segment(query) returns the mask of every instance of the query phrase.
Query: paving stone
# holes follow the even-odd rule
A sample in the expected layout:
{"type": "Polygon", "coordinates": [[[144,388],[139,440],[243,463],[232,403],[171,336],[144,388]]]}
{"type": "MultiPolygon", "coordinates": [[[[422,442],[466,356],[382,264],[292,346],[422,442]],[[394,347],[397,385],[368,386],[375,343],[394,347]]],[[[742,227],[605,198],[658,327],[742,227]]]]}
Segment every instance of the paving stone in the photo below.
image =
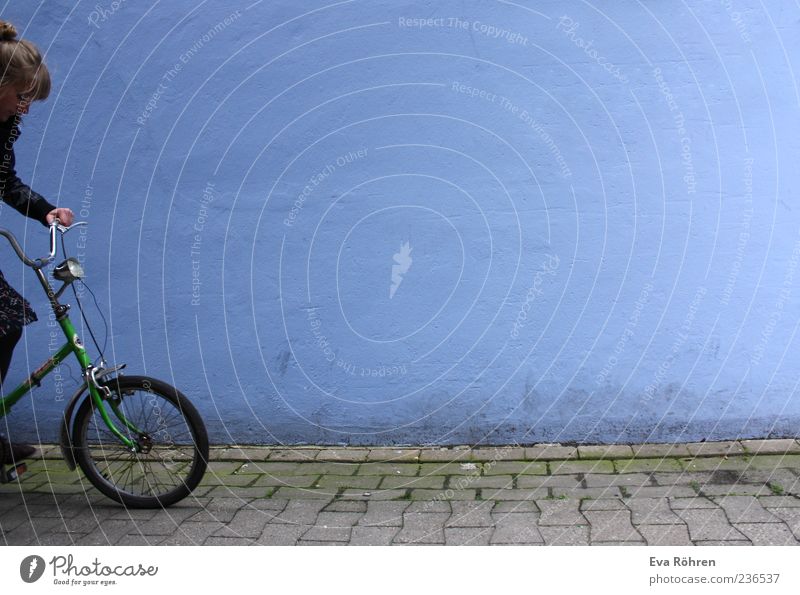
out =
{"type": "Polygon", "coordinates": [[[692,546],[693,544],[690,539],[688,529],[686,525],[645,524],[637,527],[649,546],[692,546]]]}
{"type": "Polygon", "coordinates": [[[302,546],[302,541],[349,542],[351,535],[351,527],[314,526],[301,536],[301,543],[297,544],[302,546]]]}
{"type": "Polygon", "coordinates": [[[581,511],[594,510],[628,510],[628,508],[624,502],[617,498],[604,498],[600,499],[593,499],[581,500],[579,508],[581,511]]]}
{"type": "Polygon", "coordinates": [[[769,508],[768,510],[774,515],[783,520],[795,537],[800,541],[800,509],[795,507],[789,508],[769,508]]]}
{"type": "Polygon", "coordinates": [[[693,497],[673,497],[669,499],[670,508],[674,511],[685,509],[697,509],[702,508],[719,509],[719,506],[711,500],[705,497],[699,496],[693,497]]]}
{"type": "Polygon", "coordinates": [[[493,508],[493,502],[461,502],[456,501],[451,502],[452,512],[450,519],[446,522],[446,527],[490,527],[494,525],[494,520],[491,513],[493,508]]]}
{"type": "Polygon", "coordinates": [[[29,522],[28,518],[20,514],[19,514],[7,519],[0,519],[0,533],[5,534],[11,531],[25,523],[29,522]]]}
{"type": "Polygon", "coordinates": [[[258,499],[250,501],[247,505],[247,508],[256,510],[273,511],[280,511],[285,509],[289,501],[285,499],[271,498],[269,499],[258,499]]]}
{"type": "Polygon", "coordinates": [[[358,512],[328,512],[324,511],[320,512],[315,523],[316,526],[341,527],[351,527],[357,524],[360,519],[364,516],[364,513],[358,512]]]}
{"type": "Polygon", "coordinates": [[[631,512],[627,510],[606,511],[596,510],[589,510],[583,512],[584,517],[589,521],[590,527],[590,538],[592,542],[644,542],[643,538],[636,530],[631,522],[631,512]]]}
{"type": "Polygon", "coordinates": [[[490,545],[490,539],[493,532],[493,528],[451,528],[447,527],[444,529],[445,539],[445,545],[450,546],[486,546],[490,545]]]}
{"type": "Polygon", "coordinates": [[[681,509],[674,512],[688,525],[691,541],[728,540],[747,539],[744,535],[731,525],[721,509],[681,509]]]}
{"type": "Polygon", "coordinates": [[[785,490],[792,488],[800,479],[791,469],[769,469],[771,470],[752,469],[740,473],[739,481],[742,483],[751,483],[765,485],[770,483],[779,485],[785,490]]]}
{"type": "Polygon", "coordinates": [[[163,538],[159,536],[153,537],[148,537],[136,534],[128,534],[122,536],[115,545],[117,547],[146,547],[159,545],[159,543],[163,538]]]}
{"type": "Polygon", "coordinates": [[[324,449],[315,457],[314,461],[348,462],[360,462],[368,460],[379,460],[377,459],[369,459],[371,451],[368,449],[358,449],[351,448],[347,449],[324,449]]]}
{"type": "Polygon", "coordinates": [[[427,501],[425,502],[411,502],[405,511],[410,513],[421,512],[425,512],[452,513],[452,503],[448,501],[427,501]]]}
{"type": "Polygon", "coordinates": [[[403,515],[403,528],[394,539],[394,543],[420,543],[445,544],[444,529],[444,524],[449,517],[449,513],[413,513],[405,512],[403,515]]]}
{"type": "MultiPolygon", "coordinates": [[[[202,545],[206,539],[218,531],[224,526],[222,523],[206,522],[183,522],[176,532],[160,541],[158,545],[202,545]]],[[[147,540],[159,539],[156,535],[147,540]]]]}
{"type": "Polygon", "coordinates": [[[578,459],[578,451],[576,447],[570,447],[557,444],[539,444],[525,449],[525,459],[529,461],[544,461],[555,460],[578,459]]]}
{"type": "Polygon", "coordinates": [[[728,516],[728,520],[733,523],[771,523],[780,522],[780,519],[773,514],[767,511],[756,498],[745,496],[725,496],[727,497],[713,499],[725,512],[728,516]]]}
{"type": "Polygon", "coordinates": [[[39,546],[73,546],[77,540],[84,536],[82,534],[51,533],[39,537],[39,546]]]}
{"type": "Polygon", "coordinates": [[[400,532],[400,527],[383,527],[361,526],[356,526],[352,528],[351,537],[349,544],[353,546],[386,546],[391,545],[393,539],[400,532]]]}
{"type": "Polygon", "coordinates": [[[271,462],[275,461],[308,462],[313,461],[319,453],[321,451],[315,450],[308,450],[300,449],[296,450],[288,449],[276,449],[269,452],[267,460],[271,462]]]}
{"type": "Polygon", "coordinates": [[[186,520],[192,522],[212,522],[227,523],[231,521],[239,510],[239,508],[232,507],[224,508],[210,508],[197,510],[194,514],[189,516],[186,520]]]}
{"type": "Polygon", "coordinates": [[[78,544],[167,545],[275,543],[316,545],[353,543],[386,544],[522,543],[560,543],[628,545],[626,531],[635,530],[651,545],[726,544],[795,544],[800,538],[800,442],[792,441],[743,441],[741,454],[725,457],[708,454],[714,447],[736,451],[735,445],[693,445],[692,452],[680,445],[639,445],[630,448],[541,446],[529,447],[571,457],[568,461],[552,459],[551,467],[575,472],[549,475],[546,461],[531,462],[520,459],[530,450],[518,446],[434,449],[400,448],[396,449],[256,448],[214,449],[212,471],[191,497],[166,510],[126,510],[107,499],[58,460],[34,461],[23,485],[3,486],[0,502],[0,544],[64,546],[78,544]],[[293,478],[294,485],[256,485],[268,476],[293,478]],[[584,465],[613,465],[609,473],[590,473],[584,465]],[[331,522],[335,517],[355,524],[357,530],[331,522]],[[613,523],[614,515],[629,514],[627,522],[613,523]],[[405,527],[403,514],[421,517],[405,527]],[[380,462],[367,461],[360,453],[372,452],[380,462]],[[312,478],[302,487],[294,487],[304,474],[312,478]],[[408,501],[413,490],[427,500],[408,501]],[[19,519],[21,509],[36,521],[19,519]],[[529,525],[539,533],[521,534],[529,525]],[[329,454],[340,449],[344,460],[329,454]],[[381,511],[372,505],[393,506],[381,511]]]}
{"type": "Polygon", "coordinates": [[[772,439],[770,440],[742,440],[741,444],[746,452],[750,454],[758,454],[762,455],[769,454],[777,454],[800,453],[800,445],[796,440],[790,439],[772,439]]]}
{"type": "Polygon", "coordinates": [[[307,532],[308,526],[284,524],[267,524],[263,529],[262,533],[256,541],[257,545],[295,545],[299,540],[301,535],[307,532]]]}
{"type": "Polygon", "coordinates": [[[285,487],[280,487],[271,495],[276,498],[292,500],[305,499],[313,499],[332,500],[337,493],[337,489],[312,489],[285,487]]]}
{"type": "Polygon", "coordinates": [[[236,471],[242,467],[243,463],[236,461],[219,461],[215,462],[210,462],[207,467],[205,476],[214,475],[222,476],[231,475],[236,471]]]}
{"type": "Polygon", "coordinates": [[[550,473],[553,475],[583,473],[600,474],[606,473],[610,474],[615,472],[614,466],[611,461],[595,460],[597,461],[564,461],[552,462],[549,464],[550,468],[550,473]]]}
{"type": "MultiPolygon", "coordinates": [[[[56,518],[25,518],[23,523],[21,523],[11,530],[4,532],[3,537],[9,545],[39,545],[43,537],[53,531],[63,532],[63,528],[65,524],[73,527],[72,519],[61,520],[56,518]]],[[[85,519],[81,524],[74,524],[81,527],[83,533],[88,533],[97,529],[97,523],[88,523],[85,519]]]]}
{"type": "Polygon", "coordinates": [[[624,496],[619,487],[611,486],[612,487],[588,488],[551,488],[551,498],[558,499],[572,499],[580,501],[596,499],[620,498],[624,496]]]}
{"type": "Polygon", "coordinates": [[[775,507],[783,508],[800,507],[800,498],[793,496],[768,496],[764,497],[760,497],[759,502],[764,506],[768,508],[775,507]]]}
{"type": "Polygon", "coordinates": [[[274,475],[263,475],[255,477],[248,476],[254,488],[269,487],[283,487],[306,488],[314,487],[320,478],[320,475],[284,475],[280,476],[274,475]]]}
{"type": "Polygon", "coordinates": [[[365,513],[367,509],[367,501],[347,500],[339,500],[329,503],[324,509],[325,512],[354,512],[365,513]]]}
{"type": "MultiPolygon", "coordinates": [[[[365,515],[358,521],[358,525],[364,526],[393,527],[398,527],[402,526],[403,518],[403,513],[411,506],[411,501],[369,501],[367,504],[367,510],[365,515]]],[[[449,503],[447,513],[449,516],[449,503]]]]}
{"type": "Polygon", "coordinates": [[[539,523],[540,515],[537,513],[511,513],[498,518],[494,532],[491,536],[491,544],[544,544],[545,541],[539,529],[539,523]]]}
{"type": "Polygon", "coordinates": [[[633,457],[633,449],[627,445],[590,445],[584,446],[580,445],[577,447],[579,459],[629,459],[633,457]]]}
{"type": "Polygon", "coordinates": [[[541,511],[541,516],[539,522],[539,526],[566,525],[586,525],[588,520],[580,513],[579,508],[580,503],[576,500],[537,500],[536,503],[541,511]]]}
{"type": "Polygon", "coordinates": [[[300,464],[293,462],[250,462],[248,463],[242,463],[236,472],[237,475],[260,475],[264,474],[271,475],[282,475],[280,476],[290,475],[300,469],[300,464]]]}
{"type": "Polygon", "coordinates": [[[651,486],[650,475],[643,473],[626,473],[624,474],[614,474],[610,475],[604,474],[590,474],[586,476],[586,487],[594,487],[625,486],[634,488],[651,486]]]}
{"type": "Polygon", "coordinates": [[[347,488],[343,490],[339,495],[340,499],[371,500],[395,500],[407,498],[408,490],[404,489],[378,489],[374,490],[352,489],[347,488]]]}
{"type": "Polygon", "coordinates": [[[283,523],[310,526],[316,524],[316,520],[319,514],[326,506],[328,502],[321,500],[290,500],[283,511],[275,517],[273,523],[283,523]]]}
{"type": "Polygon", "coordinates": [[[581,526],[539,526],[538,529],[543,538],[546,545],[564,546],[589,545],[589,529],[588,524],[581,526]]]}
{"type": "Polygon", "coordinates": [[[158,511],[157,515],[150,519],[142,522],[137,522],[135,526],[139,533],[145,536],[165,536],[173,534],[178,528],[181,523],[197,513],[197,509],[181,508],[158,511]]]}
{"type": "Polygon", "coordinates": [[[708,541],[696,541],[693,543],[697,546],[740,546],[752,546],[752,543],[748,540],[726,540],[722,541],[714,540],[710,540],[708,541]]]}
{"type": "Polygon", "coordinates": [[[544,499],[550,497],[550,488],[518,489],[501,489],[487,488],[481,490],[481,500],[488,500],[503,501],[536,500],[544,499]]]}
{"type": "Polygon", "coordinates": [[[512,513],[533,512],[541,512],[535,501],[531,500],[529,501],[501,501],[495,502],[492,511],[492,515],[500,515],[512,513]]]}
{"type": "Polygon", "coordinates": [[[668,500],[663,498],[633,498],[628,501],[632,514],[632,522],[635,526],[642,525],[660,525],[665,524],[669,525],[680,524],[684,522],[670,509],[668,500]]]}
{"type": "MultiPolygon", "coordinates": [[[[465,476],[451,476],[449,487],[461,488],[462,489],[470,488],[479,489],[477,488],[512,489],[514,486],[514,480],[512,476],[508,475],[499,475],[495,476],[485,476],[481,477],[465,476]]],[[[521,478],[535,477],[537,476],[519,476],[521,478]]]]}
{"type": "Polygon", "coordinates": [[[713,456],[740,455],[746,453],[740,443],[735,441],[724,441],[722,442],[711,442],[691,443],[685,444],[691,455],[696,456],[713,456]]]}
{"type": "Polygon", "coordinates": [[[688,486],[654,486],[634,487],[624,487],[627,496],[633,498],[641,498],[660,497],[664,498],[673,497],[691,497],[696,495],[696,491],[692,488],[688,486]]]}
{"type": "Polygon", "coordinates": [[[686,471],[736,471],[740,473],[751,468],[752,460],[742,456],[725,458],[717,457],[703,457],[691,459],[678,459],[686,471]]]}
{"type": "Polygon", "coordinates": [[[421,449],[398,449],[376,448],[370,450],[368,455],[367,460],[371,462],[419,462],[421,449]]]}
{"type": "Polygon", "coordinates": [[[487,462],[498,461],[522,461],[526,460],[526,449],[521,447],[497,447],[495,448],[478,448],[470,450],[470,460],[475,461],[487,462]]]}
{"type": "Polygon", "coordinates": [[[778,468],[785,468],[795,470],[800,469],[800,454],[789,454],[787,455],[760,455],[750,458],[747,462],[746,470],[770,470],[778,468]]]}
{"type": "Polygon", "coordinates": [[[302,539],[297,542],[296,546],[316,546],[320,547],[343,546],[347,546],[349,542],[341,541],[320,541],[306,540],[302,539]]]}
{"type": "Polygon", "coordinates": [[[428,475],[431,473],[420,473],[420,465],[409,463],[364,463],[359,468],[358,475],[371,475],[392,476],[396,475],[405,476],[428,475]]]}
{"type": "Polygon", "coordinates": [[[734,527],[746,536],[755,546],[774,546],[797,545],[798,541],[787,526],[783,523],[738,523],[734,522],[734,527]]]}
{"type": "Polygon", "coordinates": [[[253,539],[241,537],[228,537],[215,535],[207,538],[202,545],[207,546],[248,546],[253,544],[253,539]]]}
{"type": "Polygon", "coordinates": [[[381,489],[405,489],[416,488],[439,489],[443,489],[445,484],[446,476],[429,476],[419,477],[397,476],[367,476],[373,477],[379,481],[381,489]]]}
{"type": "Polygon", "coordinates": [[[219,486],[211,488],[207,495],[212,498],[219,497],[233,499],[240,501],[252,498],[263,498],[269,496],[272,491],[269,487],[238,487],[234,489],[223,486],[219,486]]]}
{"type": "Polygon", "coordinates": [[[524,489],[529,488],[556,487],[573,488],[583,487],[584,483],[580,475],[576,474],[572,475],[532,475],[518,476],[516,482],[516,487],[524,489]]]}
{"type": "Polygon", "coordinates": [[[425,463],[420,465],[420,476],[471,476],[478,477],[482,474],[483,464],[470,461],[465,461],[458,463],[425,463]]]}
{"type": "Polygon", "coordinates": [[[455,462],[468,461],[470,457],[470,449],[422,449],[420,452],[420,462],[455,462]]]}
{"type": "Polygon", "coordinates": [[[497,475],[547,475],[547,464],[543,462],[513,461],[501,461],[491,466],[484,464],[484,475],[496,476],[497,475]]]}
{"type": "Polygon", "coordinates": [[[264,511],[247,509],[237,511],[234,517],[226,527],[227,531],[233,534],[233,536],[254,539],[258,538],[261,534],[265,525],[269,522],[273,522],[279,513],[276,511],[264,511]]]}
{"type": "Polygon", "coordinates": [[[314,487],[330,490],[335,492],[339,488],[348,488],[365,490],[368,489],[376,489],[383,478],[379,476],[341,476],[327,475],[320,478],[314,485],[314,487]]]}
{"type": "Polygon", "coordinates": [[[690,454],[688,448],[683,444],[641,444],[632,447],[635,458],[652,458],[661,459],[675,457],[688,457],[690,454]]]}
{"type": "Polygon", "coordinates": [[[413,500],[475,500],[477,495],[476,490],[472,489],[455,490],[451,489],[438,490],[418,489],[411,489],[408,496],[413,500]]]}
{"type": "Polygon", "coordinates": [[[348,476],[357,475],[362,463],[338,462],[308,462],[297,464],[297,468],[290,474],[299,475],[325,475],[348,476]]]}
{"type": "Polygon", "coordinates": [[[736,484],[734,485],[707,485],[700,488],[701,492],[705,495],[711,497],[736,496],[764,496],[772,493],[769,487],[743,484],[736,484]]]}
{"type": "Polygon", "coordinates": [[[622,459],[613,461],[617,473],[638,473],[636,472],[646,473],[662,471],[665,472],[680,472],[684,470],[678,459],[666,458],[637,458],[628,460],[622,459]]]}
{"type": "Polygon", "coordinates": [[[683,471],[681,472],[658,472],[650,473],[649,476],[659,485],[682,485],[686,486],[695,484],[701,487],[706,485],[719,484],[735,484],[741,482],[741,473],[737,471],[683,471]]]}

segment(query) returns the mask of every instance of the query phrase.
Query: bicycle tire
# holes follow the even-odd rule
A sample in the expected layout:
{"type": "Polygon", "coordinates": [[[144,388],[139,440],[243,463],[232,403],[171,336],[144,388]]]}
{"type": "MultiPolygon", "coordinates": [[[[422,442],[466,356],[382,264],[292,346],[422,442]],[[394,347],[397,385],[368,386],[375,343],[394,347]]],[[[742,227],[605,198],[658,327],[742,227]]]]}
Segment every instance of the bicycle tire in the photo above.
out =
{"type": "Polygon", "coordinates": [[[73,424],[72,438],[76,461],[88,479],[101,493],[130,508],[162,508],[175,503],[189,495],[201,481],[207,466],[209,447],[207,433],[200,415],[187,398],[175,388],[157,379],[141,376],[121,376],[103,382],[110,390],[124,416],[142,432],[137,434],[119,422],[109,406],[104,407],[117,427],[128,438],[145,446],[143,452],[133,453],[110,431],[97,410],[92,398],[87,398],[78,409],[73,424]],[[153,421],[160,426],[152,429],[153,421]]]}

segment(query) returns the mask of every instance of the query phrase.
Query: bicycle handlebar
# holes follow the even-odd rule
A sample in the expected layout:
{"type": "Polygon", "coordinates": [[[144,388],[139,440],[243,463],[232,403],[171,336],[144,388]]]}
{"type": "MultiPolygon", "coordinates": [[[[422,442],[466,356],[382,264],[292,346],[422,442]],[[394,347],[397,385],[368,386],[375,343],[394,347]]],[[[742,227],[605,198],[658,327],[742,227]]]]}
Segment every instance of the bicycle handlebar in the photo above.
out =
{"type": "Polygon", "coordinates": [[[32,259],[25,254],[14,235],[9,231],[0,227],[0,235],[7,239],[18,256],[24,264],[33,268],[38,269],[42,268],[54,260],[57,249],[56,232],[59,231],[63,234],[75,227],[87,225],[87,222],[79,222],[67,227],[60,224],[56,218],[49,226],[50,238],[50,250],[48,255],[42,258],[32,259]]]}

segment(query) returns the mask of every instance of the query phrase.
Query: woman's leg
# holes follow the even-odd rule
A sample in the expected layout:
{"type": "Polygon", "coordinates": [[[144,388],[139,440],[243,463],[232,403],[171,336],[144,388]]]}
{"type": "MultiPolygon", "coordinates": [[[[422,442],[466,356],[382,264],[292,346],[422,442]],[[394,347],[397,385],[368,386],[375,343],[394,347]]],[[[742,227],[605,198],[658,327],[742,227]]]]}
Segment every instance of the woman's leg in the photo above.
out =
{"type": "Polygon", "coordinates": [[[15,329],[0,338],[0,386],[1,388],[10,365],[14,349],[22,334],[22,329],[15,329]]]}
{"type": "MultiPolygon", "coordinates": [[[[22,329],[13,330],[0,338],[0,394],[4,394],[3,387],[3,382],[9,368],[14,349],[22,334],[22,329]]],[[[2,463],[7,464],[15,464],[22,459],[27,458],[35,454],[35,449],[31,446],[23,444],[10,444],[4,436],[0,433],[0,438],[4,443],[2,463]]]]}

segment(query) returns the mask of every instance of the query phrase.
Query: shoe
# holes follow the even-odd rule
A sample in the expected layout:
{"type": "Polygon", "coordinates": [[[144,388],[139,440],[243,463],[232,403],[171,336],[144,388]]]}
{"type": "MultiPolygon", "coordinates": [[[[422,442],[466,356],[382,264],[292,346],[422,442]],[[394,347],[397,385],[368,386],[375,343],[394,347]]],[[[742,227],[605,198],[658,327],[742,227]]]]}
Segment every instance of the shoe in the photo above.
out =
{"type": "Polygon", "coordinates": [[[4,436],[0,438],[0,451],[2,454],[2,464],[13,465],[24,459],[31,458],[36,452],[36,448],[30,445],[24,444],[11,444],[4,436]]]}

